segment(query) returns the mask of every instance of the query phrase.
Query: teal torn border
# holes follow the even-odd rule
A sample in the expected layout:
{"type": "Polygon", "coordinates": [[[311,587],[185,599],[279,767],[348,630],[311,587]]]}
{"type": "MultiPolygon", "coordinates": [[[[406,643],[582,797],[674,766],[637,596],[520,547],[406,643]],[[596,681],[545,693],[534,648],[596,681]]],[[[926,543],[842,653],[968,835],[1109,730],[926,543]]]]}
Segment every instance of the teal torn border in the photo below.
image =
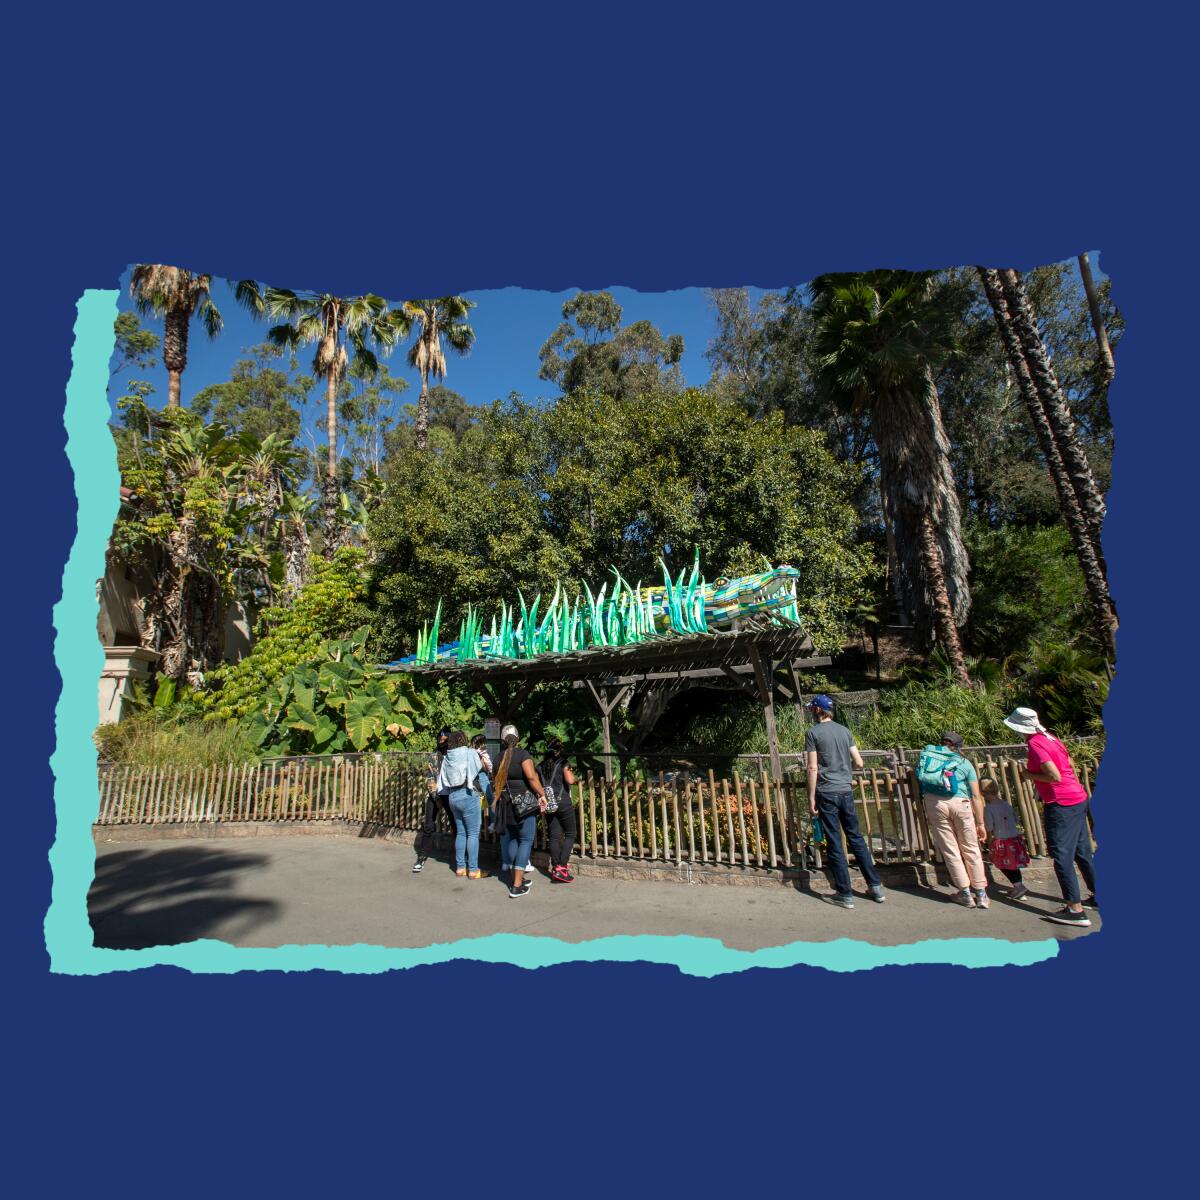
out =
{"type": "Polygon", "coordinates": [[[263,970],[371,973],[461,959],[536,968],[571,962],[643,962],[673,965],[685,974],[707,977],[754,968],[780,968],[803,964],[840,972],[914,963],[986,967],[1035,964],[1057,956],[1056,939],[1015,943],[993,938],[932,939],[905,946],[883,946],[847,939],[744,951],[728,948],[718,940],[683,936],[618,936],[574,944],[547,937],[503,934],[416,949],[390,948],[368,945],[241,948],[211,939],[136,951],[95,948],[85,902],[96,866],[91,824],[98,813],[96,751],[91,736],[97,720],[97,683],[105,657],[96,633],[96,581],[104,574],[104,553],[119,506],[119,477],[108,429],[107,386],[119,292],[89,289],[79,301],[66,403],[67,455],[74,473],[78,532],[64,571],[62,598],[54,609],[55,660],[63,682],[56,714],[56,749],[50,761],[55,780],[56,838],[49,855],[52,876],[51,903],[43,926],[52,972],[86,976],[166,964],[208,974],[263,970]]]}

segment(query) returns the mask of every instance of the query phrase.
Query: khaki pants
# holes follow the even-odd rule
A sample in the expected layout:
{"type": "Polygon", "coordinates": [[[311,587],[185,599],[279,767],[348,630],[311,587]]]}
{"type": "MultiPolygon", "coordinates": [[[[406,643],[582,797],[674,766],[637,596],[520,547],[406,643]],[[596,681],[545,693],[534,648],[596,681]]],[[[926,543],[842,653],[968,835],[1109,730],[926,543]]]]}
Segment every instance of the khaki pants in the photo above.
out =
{"type": "Polygon", "coordinates": [[[969,886],[976,889],[986,889],[986,878],[974,814],[969,800],[961,797],[945,797],[925,796],[924,803],[928,825],[932,836],[945,861],[952,885],[961,890],[969,886]]]}

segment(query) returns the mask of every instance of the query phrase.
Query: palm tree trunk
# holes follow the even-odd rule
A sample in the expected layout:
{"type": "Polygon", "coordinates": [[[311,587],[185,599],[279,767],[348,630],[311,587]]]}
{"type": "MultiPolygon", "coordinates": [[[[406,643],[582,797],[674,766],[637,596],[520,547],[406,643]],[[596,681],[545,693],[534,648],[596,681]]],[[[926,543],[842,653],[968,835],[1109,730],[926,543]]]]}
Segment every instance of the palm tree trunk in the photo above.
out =
{"type": "Polygon", "coordinates": [[[1018,339],[1035,388],[1041,400],[1051,432],[1081,509],[1099,557],[1101,533],[1106,507],[1078,437],[1069,408],[1060,388],[1020,275],[1012,269],[997,272],[1014,330],[1018,339]]]}
{"type": "Polygon", "coordinates": [[[421,389],[418,401],[415,429],[415,445],[418,450],[426,450],[428,441],[429,411],[429,405],[427,381],[427,372],[421,371],[421,389]]]}
{"type": "Polygon", "coordinates": [[[336,366],[331,366],[327,373],[327,427],[328,445],[327,478],[336,478],[337,464],[337,387],[338,379],[336,366]]]}
{"type": "Polygon", "coordinates": [[[163,360],[168,372],[168,393],[167,408],[181,408],[181,374],[186,365],[189,324],[189,314],[186,309],[168,309],[164,318],[163,360]]]}
{"type": "Polygon", "coordinates": [[[1098,630],[1111,655],[1114,650],[1117,619],[1106,580],[1105,564],[1091,535],[1051,431],[1044,408],[1035,388],[1009,313],[996,270],[976,268],[996,320],[1004,348],[1059,498],[1060,506],[1097,620],[1098,630]]]}
{"type": "Polygon", "coordinates": [[[1103,386],[1108,387],[1115,375],[1115,364],[1100,308],[1098,296],[1087,253],[1078,255],[1079,267],[1098,349],[1103,376],[1103,386]]]}
{"type": "Polygon", "coordinates": [[[932,602],[935,631],[946,652],[955,679],[960,686],[969,687],[970,681],[946,583],[946,576],[936,529],[930,512],[926,509],[921,515],[919,523],[919,547],[925,575],[932,602]]]}

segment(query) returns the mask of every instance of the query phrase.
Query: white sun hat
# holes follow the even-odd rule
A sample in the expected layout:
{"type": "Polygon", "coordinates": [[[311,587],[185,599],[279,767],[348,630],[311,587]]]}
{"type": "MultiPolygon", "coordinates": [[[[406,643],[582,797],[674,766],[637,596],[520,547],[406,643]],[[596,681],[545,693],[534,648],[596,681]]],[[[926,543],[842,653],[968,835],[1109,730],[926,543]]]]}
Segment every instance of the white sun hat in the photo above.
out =
{"type": "Polygon", "coordinates": [[[507,739],[510,735],[519,740],[519,733],[515,725],[509,724],[501,728],[500,736],[502,741],[507,739]]]}
{"type": "Polygon", "coordinates": [[[1017,707],[1003,722],[1006,726],[1018,733],[1024,735],[1030,735],[1040,732],[1046,732],[1039,720],[1037,712],[1031,708],[1017,707]]]}

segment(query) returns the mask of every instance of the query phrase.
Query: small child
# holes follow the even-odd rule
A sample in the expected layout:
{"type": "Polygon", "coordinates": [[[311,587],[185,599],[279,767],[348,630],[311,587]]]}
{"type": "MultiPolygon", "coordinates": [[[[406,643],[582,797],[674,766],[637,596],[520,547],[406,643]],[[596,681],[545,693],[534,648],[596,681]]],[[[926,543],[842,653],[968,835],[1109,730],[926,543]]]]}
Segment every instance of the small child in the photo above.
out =
{"type": "Polygon", "coordinates": [[[495,812],[492,803],[492,785],[491,781],[494,774],[494,768],[487,750],[487,741],[485,735],[479,734],[472,739],[472,747],[478,753],[482,768],[476,782],[476,786],[483,796],[488,806],[489,812],[488,832],[495,832],[495,812]]]}
{"type": "Polygon", "coordinates": [[[985,826],[989,841],[989,855],[991,863],[1000,870],[1013,885],[1009,893],[1009,899],[1020,900],[1028,894],[1028,888],[1023,884],[1021,868],[1028,865],[1030,860],[1025,841],[1018,828],[1016,816],[1011,804],[1003,799],[994,780],[981,781],[980,789],[985,802],[985,826]]]}

